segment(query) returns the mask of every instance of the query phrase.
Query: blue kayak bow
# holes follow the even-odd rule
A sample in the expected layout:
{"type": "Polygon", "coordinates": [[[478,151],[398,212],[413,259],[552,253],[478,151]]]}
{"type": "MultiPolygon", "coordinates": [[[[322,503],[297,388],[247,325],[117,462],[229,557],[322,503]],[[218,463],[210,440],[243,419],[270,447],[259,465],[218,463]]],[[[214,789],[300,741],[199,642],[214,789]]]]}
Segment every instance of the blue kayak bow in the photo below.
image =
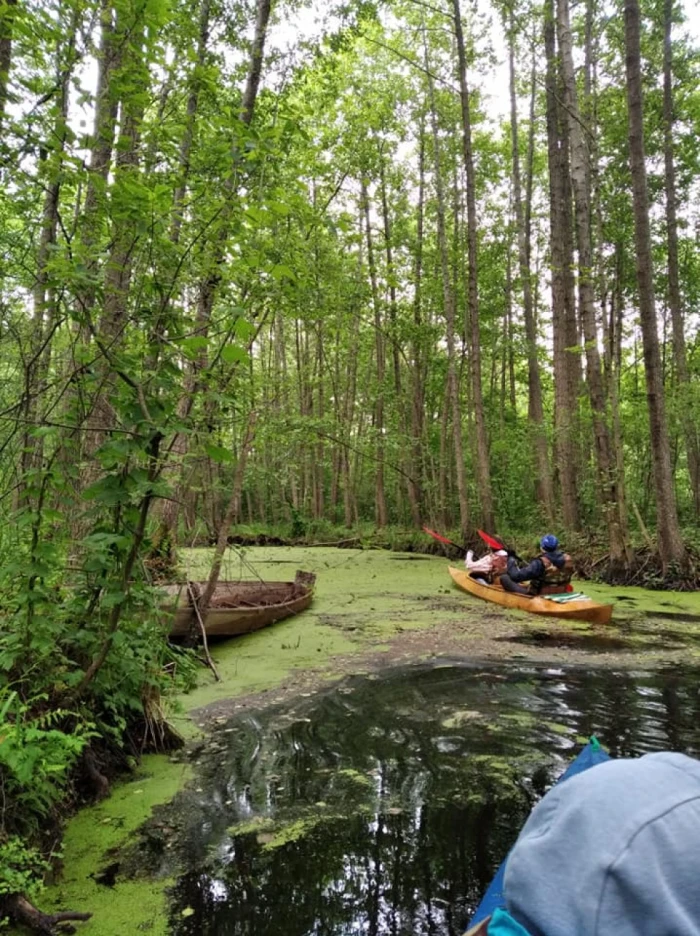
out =
{"type": "MultiPolygon", "coordinates": [[[[504,880],[507,861],[507,856],[502,863],[482,899],[468,926],[468,930],[472,929],[488,917],[492,916],[497,909],[505,909],[504,880]]],[[[596,737],[592,737],[589,742],[569,766],[557,782],[558,783],[608,760],[609,756],[601,746],[596,737]]]]}

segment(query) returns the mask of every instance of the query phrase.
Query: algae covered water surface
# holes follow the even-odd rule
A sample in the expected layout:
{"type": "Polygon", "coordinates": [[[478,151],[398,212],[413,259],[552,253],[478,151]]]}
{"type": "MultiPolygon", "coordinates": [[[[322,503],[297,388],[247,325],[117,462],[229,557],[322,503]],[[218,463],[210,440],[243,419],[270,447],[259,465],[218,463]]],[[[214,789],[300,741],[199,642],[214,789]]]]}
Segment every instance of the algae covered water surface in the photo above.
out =
{"type": "Polygon", "coordinates": [[[589,734],[596,732],[615,757],[668,748],[695,753],[700,749],[700,705],[696,672],[676,670],[661,673],[573,670],[535,667],[442,665],[404,667],[379,676],[356,676],[319,695],[230,720],[215,731],[214,749],[203,756],[195,787],[179,799],[168,821],[177,825],[181,847],[169,929],[176,936],[291,936],[373,934],[457,936],[533,804],[589,734]]]}

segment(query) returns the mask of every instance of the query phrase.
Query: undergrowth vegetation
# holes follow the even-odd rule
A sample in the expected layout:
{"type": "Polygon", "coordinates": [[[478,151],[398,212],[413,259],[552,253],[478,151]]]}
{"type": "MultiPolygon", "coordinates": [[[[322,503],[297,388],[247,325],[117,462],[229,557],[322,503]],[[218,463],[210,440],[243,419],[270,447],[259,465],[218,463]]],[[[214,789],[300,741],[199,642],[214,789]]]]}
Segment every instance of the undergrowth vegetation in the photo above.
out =
{"type": "MultiPolygon", "coordinates": [[[[166,750],[180,743],[166,722],[167,695],[193,685],[196,664],[190,652],[171,646],[157,608],[157,596],[140,561],[130,579],[124,577],[125,564],[137,541],[131,524],[138,512],[129,489],[130,472],[121,470],[121,494],[109,505],[90,506],[91,520],[83,516],[87,531],[79,544],[61,537],[54,510],[21,508],[15,516],[19,522],[5,529],[3,538],[6,560],[0,570],[0,913],[4,898],[20,893],[31,900],[37,896],[49,861],[59,855],[62,819],[80,803],[104,796],[112,776],[129,769],[145,750],[166,750]],[[121,528],[115,533],[115,515],[121,528]],[[113,532],[107,532],[110,515],[113,532]]],[[[49,490],[54,503],[65,493],[54,477],[49,490]]],[[[146,549],[147,538],[136,549],[146,549]]]]}

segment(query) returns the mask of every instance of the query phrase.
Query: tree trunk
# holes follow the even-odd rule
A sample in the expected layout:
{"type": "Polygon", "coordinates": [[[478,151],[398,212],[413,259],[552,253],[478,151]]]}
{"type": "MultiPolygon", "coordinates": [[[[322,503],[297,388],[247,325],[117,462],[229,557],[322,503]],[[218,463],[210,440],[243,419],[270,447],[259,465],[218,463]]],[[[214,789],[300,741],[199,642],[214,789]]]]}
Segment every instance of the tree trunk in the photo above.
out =
{"type": "Polygon", "coordinates": [[[552,523],[554,519],[554,502],[548,454],[548,443],[544,417],[536,335],[535,312],[533,307],[531,275],[528,257],[528,240],[522,203],[516,92],[514,18],[511,11],[509,43],[512,160],[514,209],[516,221],[518,250],[526,335],[528,368],[528,417],[534,442],[537,476],[535,482],[535,496],[548,523],[552,523]]]}
{"type": "Polygon", "coordinates": [[[123,40],[118,34],[115,16],[110,0],[104,0],[101,9],[101,36],[98,57],[98,71],[94,123],[87,188],[79,232],[87,275],[87,284],[79,291],[78,300],[84,319],[81,329],[86,341],[90,341],[93,308],[95,303],[97,272],[101,253],[97,248],[101,230],[104,225],[107,183],[111,167],[119,103],[114,78],[120,66],[123,40]]]}
{"type": "Polygon", "coordinates": [[[385,491],[384,464],[385,441],[384,410],[385,375],[385,349],[379,292],[370,220],[370,210],[367,180],[363,178],[361,184],[361,194],[363,206],[367,257],[370,280],[374,321],[377,389],[374,414],[374,429],[376,437],[375,451],[376,459],[375,492],[375,522],[380,529],[388,525],[388,516],[385,491]]]}
{"type": "Polygon", "coordinates": [[[224,554],[228,544],[228,538],[231,528],[236,522],[240,514],[241,498],[246,465],[255,434],[256,413],[250,413],[244,437],[241,446],[234,476],[231,495],[223,521],[219,529],[211,568],[206,587],[201,597],[196,604],[201,620],[205,620],[213,596],[219,580],[224,554]]]}
{"type": "Polygon", "coordinates": [[[686,561],[685,551],[678,522],[665,414],[664,393],[656,318],[644,144],[640,40],[640,13],[638,0],[625,0],[625,38],[630,160],[635,228],[636,266],[643,345],[657,518],[657,535],[663,564],[686,561]]]}
{"type": "Polygon", "coordinates": [[[419,155],[419,178],[418,201],[416,212],[416,242],[414,276],[413,321],[414,330],[412,341],[413,363],[411,370],[412,394],[411,419],[411,463],[408,489],[413,523],[417,527],[421,527],[423,520],[423,484],[424,474],[422,448],[424,415],[423,342],[422,282],[425,186],[425,120],[421,116],[419,155]]]}
{"type": "Polygon", "coordinates": [[[627,520],[627,504],[623,457],[623,436],[620,412],[620,379],[622,364],[622,329],[624,305],[622,286],[622,244],[616,244],[616,266],[615,281],[610,303],[610,315],[608,327],[608,377],[612,422],[613,439],[618,483],[617,492],[621,522],[623,526],[623,536],[626,548],[626,568],[632,563],[633,556],[629,540],[629,532],[627,520]]]}
{"type": "Polygon", "coordinates": [[[481,366],[481,349],[479,315],[476,198],[475,174],[472,151],[470,103],[467,82],[467,66],[459,0],[453,0],[454,24],[457,44],[461,105],[463,151],[466,180],[468,258],[468,303],[471,345],[471,368],[472,390],[476,443],[476,458],[475,471],[483,524],[486,529],[495,529],[489,462],[488,441],[482,393],[481,366]]]}
{"type": "Polygon", "coordinates": [[[22,455],[22,472],[39,467],[42,461],[44,446],[43,437],[31,436],[30,429],[37,421],[37,408],[43,394],[50,367],[53,335],[58,325],[58,315],[56,289],[50,274],[50,260],[56,243],[59,218],[59,205],[66,144],[69,86],[75,64],[75,44],[79,15],[74,11],[71,20],[70,31],[64,42],[57,47],[56,74],[59,92],[50,150],[45,162],[45,188],[40,239],[36,259],[36,280],[32,292],[34,323],[31,346],[31,358],[25,367],[25,401],[24,410],[26,425],[22,455]]]}
{"type": "Polygon", "coordinates": [[[571,218],[569,178],[568,139],[559,106],[557,61],[555,51],[554,0],[550,1],[545,11],[544,34],[547,68],[546,95],[549,175],[552,315],[553,339],[555,443],[564,528],[568,531],[578,530],[580,524],[577,488],[577,449],[575,438],[577,419],[578,373],[578,355],[568,349],[577,349],[577,338],[573,278],[573,247],[571,235],[571,218]]]}
{"type": "MultiPolygon", "coordinates": [[[[467,540],[469,534],[470,520],[462,436],[462,423],[456,367],[455,340],[455,301],[454,286],[450,272],[445,213],[445,200],[441,161],[441,151],[433,81],[429,76],[428,81],[434,153],[434,181],[436,194],[437,228],[438,247],[442,279],[443,309],[445,320],[448,363],[447,380],[447,394],[452,422],[456,482],[459,502],[460,526],[462,537],[467,540]]],[[[426,45],[426,71],[429,71],[426,45]]]]}
{"type": "Polygon", "coordinates": [[[195,64],[190,77],[190,88],[188,96],[185,128],[181,142],[178,160],[180,177],[173,198],[170,239],[173,244],[179,244],[183,215],[183,207],[186,194],[190,168],[190,159],[194,137],[195,123],[198,109],[201,84],[200,72],[204,68],[208,47],[211,0],[202,0],[199,17],[199,32],[195,64]]]}
{"type": "Polygon", "coordinates": [[[564,83],[564,96],[567,112],[571,150],[571,173],[575,210],[579,304],[585,343],[588,386],[591,404],[596,458],[603,511],[608,529],[612,564],[624,566],[627,553],[626,545],[622,533],[616,489],[616,472],[607,420],[607,402],[598,346],[595,304],[591,214],[590,161],[581,113],[579,108],[574,69],[568,0],[557,0],[557,18],[559,47],[564,83]]]}
{"type": "Polygon", "coordinates": [[[4,894],[0,900],[0,907],[3,917],[8,916],[17,924],[43,936],[54,936],[61,932],[75,932],[74,928],[69,926],[71,921],[79,921],[83,922],[92,918],[92,912],[64,911],[53,913],[43,913],[21,894],[4,894]]]}
{"type": "Polygon", "coordinates": [[[8,89],[12,58],[12,46],[17,0],[4,0],[0,10],[0,130],[2,130],[8,96],[8,89]]]}
{"type": "Polygon", "coordinates": [[[400,348],[398,338],[398,313],[396,273],[394,264],[391,216],[389,209],[386,181],[386,169],[382,155],[380,169],[380,181],[386,262],[386,272],[388,284],[389,301],[388,306],[391,332],[392,357],[394,377],[394,385],[397,401],[401,399],[400,348]]]}
{"type": "Polygon", "coordinates": [[[665,168],[666,220],[668,266],[668,304],[671,316],[675,373],[686,449],[693,501],[696,515],[700,516],[700,441],[697,422],[694,418],[687,362],[683,312],[679,282],[678,240],[676,177],[673,136],[674,122],[672,29],[674,0],[664,0],[664,146],[665,168]]]}

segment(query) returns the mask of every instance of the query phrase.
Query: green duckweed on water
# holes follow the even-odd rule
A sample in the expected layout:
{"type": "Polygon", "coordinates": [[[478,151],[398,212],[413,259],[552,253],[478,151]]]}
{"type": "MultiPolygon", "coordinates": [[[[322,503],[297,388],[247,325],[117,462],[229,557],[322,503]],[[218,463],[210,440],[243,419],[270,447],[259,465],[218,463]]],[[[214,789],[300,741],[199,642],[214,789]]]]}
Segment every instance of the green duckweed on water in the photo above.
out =
{"type": "Polygon", "coordinates": [[[69,908],[73,910],[93,913],[93,918],[85,924],[78,924],[80,933],[86,936],[116,936],[143,931],[156,936],[167,934],[165,888],[170,882],[166,879],[122,879],[115,868],[116,879],[113,884],[99,883],[94,876],[112,862],[119,861],[120,850],[150,815],[153,807],[170,801],[191,776],[191,768],[180,763],[172,763],[167,757],[149,755],[144,758],[135,776],[128,781],[116,784],[108,798],[95,805],[82,809],[67,825],[63,845],[63,871],[58,883],[48,888],[39,905],[48,912],[69,908]]]}
{"type": "MultiPolygon", "coordinates": [[[[297,568],[317,572],[315,603],[301,615],[247,637],[215,644],[211,647],[222,681],[215,684],[208,670],[201,669],[198,688],[180,700],[180,711],[172,718],[178,729],[189,739],[207,725],[199,712],[208,705],[266,690],[272,703],[293,678],[309,677],[308,697],[322,682],[367,669],[367,652],[390,661],[397,645],[406,647],[402,663],[439,655],[470,656],[470,643],[486,653],[509,655],[492,639],[496,633],[511,634],[543,627],[535,618],[491,606],[461,594],[448,579],[446,560],[432,558],[421,561],[383,551],[371,551],[282,547],[247,549],[245,557],[265,580],[293,579],[297,568]],[[456,642],[444,650],[431,642],[437,624],[456,642]],[[342,671],[333,658],[354,661],[342,671]]],[[[156,936],[167,933],[165,892],[169,878],[127,880],[117,875],[113,887],[98,883],[92,875],[119,859],[120,851],[157,804],[168,802],[187,781],[190,771],[164,756],[145,758],[137,778],[116,786],[108,799],[79,813],[66,827],[62,878],[47,889],[39,905],[48,911],[68,908],[93,912],[93,919],[79,928],[87,936],[109,936],[142,930],[156,936]]],[[[622,635],[632,648],[628,658],[633,664],[640,652],[654,649],[662,634],[675,640],[688,639],[684,657],[700,654],[692,640],[700,637],[700,594],[677,594],[576,583],[595,600],[615,602],[614,625],[609,632],[622,635]]],[[[274,821],[251,820],[252,829],[236,828],[236,836],[251,831],[265,837],[265,848],[284,847],[281,836],[306,835],[311,827],[303,816],[283,829],[274,821]]],[[[465,708],[444,711],[442,729],[460,732],[471,723],[500,738],[505,722],[483,719],[480,711],[465,708]]],[[[350,767],[334,769],[334,783],[349,794],[371,788],[373,779],[350,767]]],[[[209,550],[195,550],[186,554],[188,577],[201,579],[208,572],[209,550]]],[[[232,551],[223,570],[224,578],[251,577],[248,567],[232,551]]],[[[499,785],[513,781],[504,764],[488,760],[488,775],[499,785]]],[[[511,712],[507,717],[524,729],[536,718],[530,712],[511,712]]],[[[591,626],[566,623],[560,626],[586,637],[591,626]]],[[[319,808],[319,821],[330,822],[334,815],[319,808]]],[[[414,723],[422,718],[419,706],[409,714],[414,723]]],[[[549,731],[563,734],[562,726],[549,721],[549,731]]],[[[547,621],[546,627],[556,632],[560,625],[547,621]]]]}
{"type": "MultiPolygon", "coordinates": [[[[295,670],[324,669],[328,660],[337,655],[357,653],[371,643],[379,651],[388,649],[387,639],[408,631],[431,627],[436,618],[435,604],[450,595],[455,607],[443,608],[439,617],[457,619],[465,615],[464,603],[448,584],[445,562],[435,557],[416,563],[386,551],[341,550],[330,548],[270,547],[245,550],[245,565],[231,552],[221,576],[231,578],[250,577],[249,562],[265,580],[292,580],[297,568],[317,573],[315,600],[307,611],[278,625],[248,636],[217,644],[211,649],[222,679],[218,684],[208,678],[200,679],[200,687],[186,697],[185,706],[190,711],[223,699],[277,687],[295,670]]],[[[209,550],[193,550],[188,553],[188,575],[192,578],[203,577],[208,573],[209,550]]]]}

